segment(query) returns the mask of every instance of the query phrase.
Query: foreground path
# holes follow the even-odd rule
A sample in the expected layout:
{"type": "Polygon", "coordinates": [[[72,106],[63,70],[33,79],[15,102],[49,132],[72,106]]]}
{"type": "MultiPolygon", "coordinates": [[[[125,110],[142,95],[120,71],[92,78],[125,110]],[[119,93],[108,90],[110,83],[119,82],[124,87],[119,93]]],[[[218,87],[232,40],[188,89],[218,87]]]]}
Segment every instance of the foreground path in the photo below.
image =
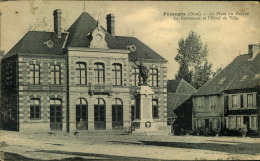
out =
{"type": "Polygon", "coordinates": [[[242,160],[249,159],[260,160],[260,138],[223,137],[210,137],[188,136],[140,136],[118,135],[86,134],[80,134],[76,136],[62,133],[58,134],[23,134],[15,132],[0,131],[0,160],[59,160],[63,159],[66,160],[85,160],[137,160],[202,160],[210,159],[229,160],[242,160]]]}

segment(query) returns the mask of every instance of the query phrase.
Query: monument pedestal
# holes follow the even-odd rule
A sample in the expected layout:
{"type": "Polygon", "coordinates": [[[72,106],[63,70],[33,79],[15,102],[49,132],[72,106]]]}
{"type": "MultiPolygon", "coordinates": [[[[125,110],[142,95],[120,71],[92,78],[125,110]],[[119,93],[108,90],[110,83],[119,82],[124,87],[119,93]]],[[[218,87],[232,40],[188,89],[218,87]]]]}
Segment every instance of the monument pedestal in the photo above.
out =
{"type": "Polygon", "coordinates": [[[142,134],[146,135],[153,134],[157,132],[156,122],[153,120],[152,105],[152,96],[155,94],[149,86],[146,86],[142,85],[144,86],[139,86],[139,88],[136,92],[136,102],[135,115],[135,119],[132,124],[132,125],[134,128],[133,134],[142,134]]]}

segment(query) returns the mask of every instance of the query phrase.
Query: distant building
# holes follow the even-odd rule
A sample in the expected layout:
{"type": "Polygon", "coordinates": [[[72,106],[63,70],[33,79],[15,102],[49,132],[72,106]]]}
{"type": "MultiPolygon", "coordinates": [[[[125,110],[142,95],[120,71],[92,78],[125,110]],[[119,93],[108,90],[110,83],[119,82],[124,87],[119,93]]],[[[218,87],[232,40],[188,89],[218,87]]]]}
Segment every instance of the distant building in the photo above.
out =
{"type": "Polygon", "coordinates": [[[198,90],[193,96],[193,129],[203,128],[205,130],[214,130],[218,128],[225,128],[231,130],[238,130],[242,128],[243,124],[245,124],[250,133],[259,133],[260,95],[260,57],[259,50],[260,44],[253,44],[249,45],[249,49],[248,54],[238,56],[225,68],[218,74],[198,90]]]}
{"type": "Polygon", "coordinates": [[[174,131],[175,134],[179,134],[181,130],[191,130],[192,128],[192,102],[191,95],[197,91],[197,90],[184,80],[182,79],[178,79],[180,80],[168,80],[167,90],[168,92],[168,99],[167,97],[168,103],[168,108],[167,117],[169,121],[168,122],[174,121],[172,127],[174,131]]]}
{"type": "Polygon", "coordinates": [[[121,127],[130,127],[132,121],[140,119],[140,110],[136,109],[135,96],[136,87],[138,86],[138,71],[131,59],[136,58],[144,63],[150,70],[149,85],[155,93],[153,100],[153,117],[156,124],[154,125],[160,130],[167,126],[167,99],[166,60],[146,45],[136,38],[119,36],[115,36],[115,17],[112,13],[106,17],[107,21],[107,31],[86,12],[82,13],[66,32],[62,32],[61,27],[61,10],[55,10],[53,14],[54,16],[54,32],[34,31],[29,32],[5,55],[2,61],[2,86],[1,90],[3,95],[2,99],[3,103],[2,109],[5,113],[4,123],[20,131],[61,131],[112,130],[121,127]]]}

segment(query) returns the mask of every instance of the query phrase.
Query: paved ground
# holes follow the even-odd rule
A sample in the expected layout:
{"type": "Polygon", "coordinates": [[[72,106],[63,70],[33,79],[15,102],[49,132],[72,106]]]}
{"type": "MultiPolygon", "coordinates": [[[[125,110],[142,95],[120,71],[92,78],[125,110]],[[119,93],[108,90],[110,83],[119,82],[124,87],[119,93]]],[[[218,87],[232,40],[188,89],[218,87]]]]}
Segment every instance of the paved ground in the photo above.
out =
{"type": "Polygon", "coordinates": [[[142,136],[120,135],[106,135],[98,133],[87,134],[79,133],[78,136],[61,133],[51,134],[23,134],[16,132],[0,131],[0,160],[8,161],[9,160],[68,160],[130,160],[206,160],[210,159],[219,160],[243,160],[247,159],[258,160],[260,159],[260,138],[224,137],[214,137],[192,136],[142,136]]]}

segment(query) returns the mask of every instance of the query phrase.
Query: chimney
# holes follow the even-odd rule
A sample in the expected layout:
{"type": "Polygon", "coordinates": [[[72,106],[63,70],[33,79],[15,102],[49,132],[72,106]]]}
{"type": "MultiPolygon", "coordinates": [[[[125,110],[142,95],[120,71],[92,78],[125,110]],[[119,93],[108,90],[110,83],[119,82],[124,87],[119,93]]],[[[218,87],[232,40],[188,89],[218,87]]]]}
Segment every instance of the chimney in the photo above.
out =
{"type": "Polygon", "coordinates": [[[60,9],[56,9],[53,13],[54,17],[54,30],[58,38],[62,38],[61,35],[61,13],[62,13],[60,9]]]}
{"type": "Polygon", "coordinates": [[[248,46],[248,54],[250,58],[250,60],[253,60],[258,53],[259,55],[260,44],[251,44],[249,45],[248,46]]]}
{"type": "Polygon", "coordinates": [[[107,30],[114,38],[115,34],[115,18],[114,14],[109,14],[106,16],[107,22],[107,30]]]}

